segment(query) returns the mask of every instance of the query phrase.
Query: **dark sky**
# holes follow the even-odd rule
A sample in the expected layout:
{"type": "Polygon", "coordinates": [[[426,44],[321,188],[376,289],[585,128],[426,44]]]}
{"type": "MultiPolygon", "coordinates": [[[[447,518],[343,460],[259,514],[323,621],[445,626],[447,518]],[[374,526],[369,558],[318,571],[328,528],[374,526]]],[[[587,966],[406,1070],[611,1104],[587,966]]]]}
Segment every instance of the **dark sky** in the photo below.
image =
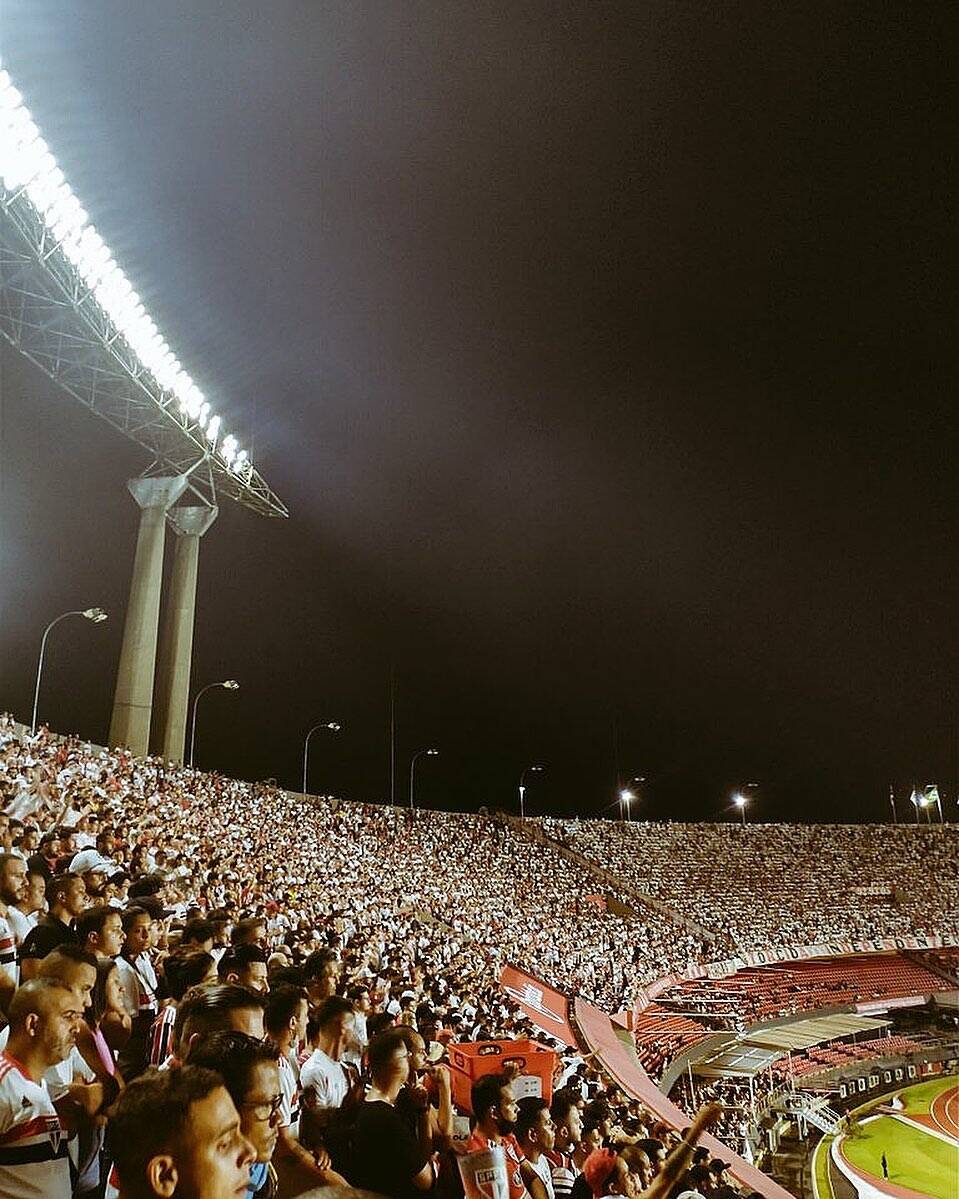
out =
{"type": "MultiPolygon", "coordinates": [[[[339,739],[315,742],[314,783],[363,799],[387,794],[387,692],[391,659],[398,675],[399,795],[411,752],[435,742],[442,756],[421,765],[418,799],[429,804],[510,803],[522,766],[540,759],[550,768],[529,794],[532,810],[599,811],[612,797],[616,769],[649,777],[643,811],[654,816],[725,818],[726,795],[739,780],[760,781],[755,818],[884,818],[888,783],[955,779],[957,714],[955,82],[949,5],[387,3],[4,0],[0,52],[73,187],[176,352],[292,511],[287,523],[226,509],[202,545],[194,679],[240,678],[243,690],[204,699],[197,760],[235,774],[297,782],[303,731],[321,718],[344,722],[339,739]]],[[[106,736],[137,516],[123,485],[148,459],[5,347],[2,362],[2,704],[28,716],[38,633],[62,609],[99,603],[113,614],[107,626],[62,626],[53,642],[42,711],[56,727],[106,736]]]]}

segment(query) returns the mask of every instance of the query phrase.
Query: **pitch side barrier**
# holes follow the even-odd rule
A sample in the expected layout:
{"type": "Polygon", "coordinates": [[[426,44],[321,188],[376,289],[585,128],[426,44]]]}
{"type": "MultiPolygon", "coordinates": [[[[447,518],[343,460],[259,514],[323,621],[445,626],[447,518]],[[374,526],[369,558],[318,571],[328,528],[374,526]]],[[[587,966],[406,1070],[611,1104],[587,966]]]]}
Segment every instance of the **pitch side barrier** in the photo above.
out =
{"type": "MultiPolygon", "coordinates": [[[[690,1117],[673,1104],[659,1090],[639,1063],[632,1044],[632,1035],[622,1028],[614,1025],[609,1016],[579,997],[571,1004],[568,997],[526,971],[508,964],[501,972],[499,981],[503,990],[536,1026],[568,1047],[592,1052],[600,1066],[631,1096],[641,1101],[651,1114],[681,1131],[690,1124],[690,1117]]],[[[713,1137],[707,1135],[701,1139],[713,1155],[731,1163],[731,1172],[737,1180],[767,1199],[795,1199],[792,1195],[713,1137]]]]}

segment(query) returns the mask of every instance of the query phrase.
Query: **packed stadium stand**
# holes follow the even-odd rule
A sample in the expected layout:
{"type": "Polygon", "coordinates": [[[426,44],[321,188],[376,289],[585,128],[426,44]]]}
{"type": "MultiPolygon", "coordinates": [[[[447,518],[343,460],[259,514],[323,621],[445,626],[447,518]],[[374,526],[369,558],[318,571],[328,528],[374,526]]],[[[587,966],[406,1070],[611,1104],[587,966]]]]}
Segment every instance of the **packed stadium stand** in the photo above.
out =
{"type": "MultiPolygon", "coordinates": [[[[789,903],[787,937],[802,943],[844,933],[845,912],[854,913],[860,845],[869,845],[876,878],[897,877],[895,900],[870,907],[852,929],[877,935],[954,926],[956,915],[948,909],[953,884],[930,890],[922,922],[914,918],[922,869],[945,873],[951,830],[897,832],[895,872],[875,854],[876,837],[839,828],[830,849],[830,830],[691,828],[510,820],[494,815],[401,810],[301,796],[54,736],[43,728],[33,736],[6,716],[0,723],[0,824],[4,862],[19,859],[52,887],[75,875],[84,878],[88,903],[152,911],[151,944],[137,955],[126,942],[116,962],[128,961],[129,1024],[148,1015],[159,1023],[149,1042],[174,1052],[173,1010],[179,999],[166,976],[178,968],[188,921],[216,917],[217,930],[261,927],[263,978],[306,981],[314,1013],[319,979],[304,974],[304,964],[322,957],[328,995],[361,989],[400,1024],[418,1025],[441,1057],[448,1043],[540,1036],[533,1021],[497,986],[501,968],[508,962],[609,1014],[627,1012],[640,1066],[656,1079],[671,1058],[703,1041],[720,1022],[739,1026],[797,1010],[941,990],[951,958],[944,954],[937,974],[914,959],[892,953],[742,969],[715,981],[676,979],[676,975],[761,939],[745,933],[756,918],[762,873],[788,857],[790,886],[805,902],[789,903]],[[846,899],[829,907],[820,871],[825,856],[832,874],[828,892],[846,899]],[[645,1001],[644,985],[672,975],[656,1002],[645,1001]],[[725,852],[734,868],[715,869],[725,852]],[[154,982],[140,988],[140,966],[154,982]]],[[[640,1136],[658,1135],[670,1149],[687,1119],[648,1089],[608,1091],[601,1055],[587,1065],[580,1045],[545,1040],[560,1056],[555,1080],[584,1098],[617,1103],[613,1115],[640,1136]]],[[[7,894],[2,933],[13,948],[3,964],[15,984],[21,963],[43,964],[28,937],[44,911],[42,885],[14,905],[7,894]]],[[[739,1146],[745,1112],[710,1116],[739,1146]]],[[[782,910],[779,885],[765,892],[764,922],[782,910]]],[[[807,1061],[849,1057],[848,1046],[809,1050],[807,1061]]],[[[759,1175],[737,1161],[738,1178],[754,1188],[759,1175]]],[[[217,941],[220,976],[234,949],[217,941]]],[[[782,1196],[771,1181],[763,1193],[782,1196]]]]}

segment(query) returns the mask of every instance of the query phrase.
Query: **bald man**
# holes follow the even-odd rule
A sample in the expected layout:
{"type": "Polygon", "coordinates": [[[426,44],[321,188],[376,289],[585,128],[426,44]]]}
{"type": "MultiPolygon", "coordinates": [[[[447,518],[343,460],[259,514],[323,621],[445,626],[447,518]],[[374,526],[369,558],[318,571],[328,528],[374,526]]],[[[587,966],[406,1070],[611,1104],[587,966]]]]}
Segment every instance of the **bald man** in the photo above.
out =
{"type": "Polygon", "coordinates": [[[72,1192],[68,1139],[43,1075],[71,1053],[83,1012],[73,989],[58,979],[39,978],[22,985],[9,1004],[9,1035],[6,1049],[0,1052],[0,1194],[26,1199],[70,1199],[72,1192]]]}

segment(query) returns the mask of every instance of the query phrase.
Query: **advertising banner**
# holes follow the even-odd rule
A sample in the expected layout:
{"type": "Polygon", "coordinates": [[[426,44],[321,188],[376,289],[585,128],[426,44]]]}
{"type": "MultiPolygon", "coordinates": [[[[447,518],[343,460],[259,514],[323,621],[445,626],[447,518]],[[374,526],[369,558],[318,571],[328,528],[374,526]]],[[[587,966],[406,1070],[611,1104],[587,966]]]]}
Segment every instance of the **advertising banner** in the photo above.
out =
{"type": "Polygon", "coordinates": [[[500,986],[536,1026],[568,1047],[576,1047],[576,1039],[569,1021],[569,1004],[566,997],[529,973],[511,965],[506,965],[500,973],[500,986]]]}

